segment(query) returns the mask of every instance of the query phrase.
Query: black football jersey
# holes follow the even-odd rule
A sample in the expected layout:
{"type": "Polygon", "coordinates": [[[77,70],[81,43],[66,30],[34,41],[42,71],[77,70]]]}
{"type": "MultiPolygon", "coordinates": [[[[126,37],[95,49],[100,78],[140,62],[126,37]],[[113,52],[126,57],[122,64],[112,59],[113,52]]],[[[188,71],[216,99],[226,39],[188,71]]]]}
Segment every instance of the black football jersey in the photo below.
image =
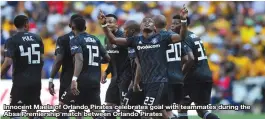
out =
{"type": "Polygon", "coordinates": [[[160,32],[162,33],[155,34],[146,39],[141,35],[139,36],[134,36],[130,38],[127,39],[129,44],[129,47],[133,47],[136,51],[136,54],[139,59],[139,60],[141,67],[142,74],[141,79],[143,83],[165,82],[168,82],[167,70],[167,66],[166,51],[168,48],[168,44],[172,43],[171,42],[171,33],[167,32],[160,32]]]}
{"type": "Polygon", "coordinates": [[[192,32],[188,32],[187,36],[184,42],[190,47],[192,51],[195,59],[195,63],[194,64],[191,72],[187,75],[187,79],[184,81],[191,82],[212,82],[212,73],[210,70],[208,63],[207,55],[206,54],[202,40],[196,35],[192,32]]]}
{"type": "MultiPolygon", "coordinates": [[[[107,38],[105,39],[107,46],[107,51],[111,58],[110,64],[109,62],[110,67],[107,67],[111,69],[110,71],[112,75],[112,80],[117,80],[115,81],[120,82],[122,80],[126,80],[131,78],[131,71],[130,60],[128,56],[128,48],[123,46],[113,44],[109,43],[108,39],[107,38]]],[[[115,37],[123,37],[123,32],[119,29],[118,31],[114,33],[115,37]]]]}
{"type": "Polygon", "coordinates": [[[79,85],[86,86],[94,87],[98,87],[100,86],[101,66],[101,57],[103,57],[105,56],[107,52],[106,51],[101,44],[99,40],[99,39],[92,35],[86,34],[88,33],[83,32],[70,41],[71,51],[72,55],[76,54],[77,53],[82,53],[83,55],[83,67],[81,72],[78,78],[79,85]]]}
{"type": "Polygon", "coordinates": [[[13,82],[13,86],[25,86],[34,85],[40,83],[41,83],[41,73],[43,65],[43,60],[41,56],[44,52],[44,47],[42,41],[42,39],[37,35],[32,33],[26,32],[18,32],[13,36],[9,39],[5,45],[5,57],[9,57],[12,58],[13,62],[13,72],[12,76],[13,82]]]}
{"type": "Polygon", "coordinates": [[[74,68],[73,63],[73,59],[71,54],[70,45],[70,40],[74,38],[75,36],[73,32],[68,33],[58,38],[56,42],[56,46],[55,55],[61,54],[62,55],[63,55],[62,67],[62,71],[60,77],[60,85],[67,87],[71,84],[74,68]]]}

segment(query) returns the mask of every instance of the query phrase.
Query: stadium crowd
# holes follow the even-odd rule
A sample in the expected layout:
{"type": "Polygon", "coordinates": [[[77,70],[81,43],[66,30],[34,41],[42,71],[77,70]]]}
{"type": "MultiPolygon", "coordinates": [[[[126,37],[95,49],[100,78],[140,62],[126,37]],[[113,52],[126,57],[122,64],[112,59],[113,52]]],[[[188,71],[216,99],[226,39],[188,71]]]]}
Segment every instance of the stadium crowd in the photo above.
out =
{"type": "MultiPolygon", "coordinates": [[[[191,20],[191,24],[189,25],[189,29],[201,37],[208,55],[210,67],[213,73],[215,88],[222,95],[216,95],[213,101],[217,103],[220,99],[227,98],[232,104],[232,82],[235,81],[244,80],[249,77],[258,77],[265,76],[265,2],[260,1],[250,2],[177,2],[164,1],[154,2],[149,1],[147,2],[98,2],[94,1],[84,2],[75,2],[63,1],[59,2],[51,1],[44,2],[38,1],[33,1],[19,2],[12,1],[8,2],[1,2],[1,53],[3,54],[4,45],[7,39],[15,33],[15,28],[12,21],[17,14],[24,14],[30,17],[30,32],[38,33],[42,37],[44,45],[45,63],[43,69],[43,78],[49,78],[50,72],[54,59],[55,44],[58,37],[66,33],[71,30],[68,26],[69,17],[74,13],[79,13],[86,17],[87,25],[87,32],[95,35],[104,43],[104,34],[97,20],[97,16],[100,8],[107,14],[112,13],[116,14],[119,18],[118,23],[122,24],[127,20],[135,20],[139,22],[146,16],[150,16],[159,14],[163,14],[167,17],[168,23],[167,28],[170,28],[171,18],[182,6],[184,3],[188,7],[191,20]]],[[[12,73],[11,68],[5,78],[6,79],[11,79],[12,73]]],[[[3,56],[1,54],[1,62],[3,62],[3,56]]]]}

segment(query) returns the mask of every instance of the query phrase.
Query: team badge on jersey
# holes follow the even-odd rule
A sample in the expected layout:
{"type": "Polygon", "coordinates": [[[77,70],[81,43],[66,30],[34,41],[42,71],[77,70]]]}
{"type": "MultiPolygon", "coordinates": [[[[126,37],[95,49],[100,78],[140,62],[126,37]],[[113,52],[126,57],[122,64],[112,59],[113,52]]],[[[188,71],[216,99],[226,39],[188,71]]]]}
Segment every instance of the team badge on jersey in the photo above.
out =
{"type": "Polygon", "coordinates": [[[159,41],[158,40],[157,38],[153,38],[151,42],[154,44],[155,44],[159,41]]]}
{"type": "Polygon", "coordinates": [[[70,40],[74,38],[74,36],[69,36],[70,40]]]}
{"type": "Polygon", "coordinates": [[[117,45],[113,44],[112,43],[112,48],[117,48],[117,45]]]}

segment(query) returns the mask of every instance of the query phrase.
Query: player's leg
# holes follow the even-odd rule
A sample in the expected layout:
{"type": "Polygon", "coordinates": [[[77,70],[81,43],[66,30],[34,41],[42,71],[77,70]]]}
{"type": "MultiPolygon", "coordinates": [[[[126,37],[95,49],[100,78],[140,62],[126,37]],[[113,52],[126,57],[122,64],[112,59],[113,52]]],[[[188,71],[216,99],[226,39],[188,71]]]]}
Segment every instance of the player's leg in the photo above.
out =
{"type": "MultiPolygon", "coordinates": [[[[67,88],[64,87],[66,86],[60,86],[59,93],[59,105],[68,105],[70,104],[73,99],[74,101],[74,97],[70,91],[70,86],[67,88]]],[[[69,111],[69,109],[64,109],[62,108],[58,110],[57,111],[62,114],[63,113],[68,113],[69,111]]],[[[60,119],[69,119],[69,117],[67,116],[63,116],[61,115],[57,118],[60,119]]]]}
{"type": "MultiPolygon", "coordinates": [[[[142,105],[144,100],[144,95],[143,91],[137,92],[133,92],[133,90],[134,89],[130,88],[124,97],[122,103],[122,105],[128,105],[133,106],[138,105],[142,105]]],[[[121,119],[139,119],[142,117],[140,116],[136,116],[132,117],[121,117],[121,119]]],[[[131,113],[133,112],[136,113],[139,113],[134,110],[124,110],[122,111],[131,113]]],[[[142,86],[140,83],[140,87],[142,88],[142,86]]]]}
{"type": "MultiPolygon", "coordinates": [[[[174,104],[178,104],[179,105],[183,97],[183,84],[169,84],[168,86],[169,102],[170,105],[174,103],[174,104]]],[[[168,109],[167,112],[168,116],[173,119],[178,117],[177,115],[172,112],[172,109],[168,109]]]]}
{"type": "MultiPolygon", "coordinates": [[[[144,105],[147,106],[158,106],[163,104],[164,103],[164,99],[168,99],[168,96],[167,91],[168,93],[167,87],[167,83],[149,83],[144,86],[145,94],[144,105]],[[166,98],[161,98],[164,97],[166,98]]],[[[153,118],[157,118],[168,119],[168,117],[166,111],[166,110],[145,110],[143,111],[150,112],[161,112],[163,115],[163,117],[153,117],[153,118]]],[[[150,118],[152,117],[142,117],[145,118],[150,118]]]]}
{"type": "MultiPolygon", "coordinates": [[[[193,83],[192,85],[194,88],[192,90],[191,95],[190,95],[192,100],[194,101],[196,105],[206,105],[210,104],[211,93],[212,87],[212,83],[208,82],[204,82],[206,83],[196,83],[198,84],[193,83]]],[[[202,118],[203,119],[219,119],[218,116],[206,110],[196,110],[198,114],[198,116],[202,118]]]]}
{"type": "MultiPolygon", "coordinates": [[[[119,96],[120,98],[119,93],[120,93],[119,89],[118,84],[115,79],[111,79],[111,83],[110,83],[106,93],[106,96],[105,101],[107,106],[111,106],[120,105],[120,100],[119,96]]],[[[106,119],[115,119],[117,118],[113,116],[110,116],[106,117],[106,119]]],[[[106,110],[106,112],[111,113],[115,112],[117,110],[106,110]]]]}
{"type": "MultiPolygon", "coordinates": [[[[85,104],[86,105],[88,106],[93,105],[100,106],[101,104],[100,91],[100,87],[96,87],[94,88],[85,88],[86,90],[85,95],[83,95],[83,98],[82,98],[85,104]]],[[[101,113],[103,111],[101,110],[90,109],[91,112],[101,113]]],[[[94,119],[104,119],[104,117],[98,116],[96,117],[91,117],[94,119]]]]}
{"type": "MultiPolygon", "coordinates": [[[[191,88],[193,88],[189,85],[191,84],[185,83],[182,91],[183,93],[182,100],[181,98],[180,105],[186,106],[191,105],[192,101],[189,96],[190,92],[191,92],[191,88]]],[[[179,119],[188,119],[188,115],[187,114],[188,110],[184,109],[179,109],[178,112],[179,119]]]]}
{"type": "MultiPolygon", "coordinates": [[[[22,106],[24,102],[23,97],[24,97],[23,93],[24,95],[24,89],[18,87],[13,85],[11,90],[10,97],[10,101],[11,99],[10,104],[12,106],[22,106]]],[[[13,109],[9,111],[12,113],[19,113],[22,111],[18,109],[13,109]]],[[[20,119],[20,117],[15,117],[16,116],[12,117],[9,118],[13,119],[20,119]]]]}
{"type": "MultiPolygon", "coordinates": [[[[28,93],[24,95],[24,104],[27,105],[31,105],[33,107],[35,105],[41,105],[40,95],[41,93],[41,83],[39,84],[27,87],[27,89],[23,91],[25,91],[28,93]]],[[[34,109],[31,109],[26,111],[32,113],[38,111],[34,109]]],[[[28,117],[30,118],[28,119],[34,119],[34,117],[28,117]]],[[[36,118],[42,118],[40,117],[35,117],[36,118]]]]}

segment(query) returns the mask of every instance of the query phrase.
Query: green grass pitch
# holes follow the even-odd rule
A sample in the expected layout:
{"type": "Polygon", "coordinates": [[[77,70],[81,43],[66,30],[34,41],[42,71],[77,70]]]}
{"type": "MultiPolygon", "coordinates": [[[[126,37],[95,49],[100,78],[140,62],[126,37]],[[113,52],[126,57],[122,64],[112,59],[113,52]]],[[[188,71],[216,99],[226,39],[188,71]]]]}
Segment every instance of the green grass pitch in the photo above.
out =
{"type": "MultiPolygon", "coordinates": [[[[265,119],[265,114],[257,115],[252,114],[248,113],[249,114],[217,114],[220,118],[221,119],[265,119]]],[[[189,119],[201,119],[197,116],[189,116],[189,119]]],[[[51,117],[47,117],[44,119],[55,119],[57,118],[51,117]]],[[[1,117],[1,119],[11,119],[8,117],[1,117]]],[[[89,117],[86,117],[88,118],[84,118],[87,119],[93,119],[89,117]]],[[[26,118],[20,118],[23,119],[29,119],[25,117],[26,118]]],[[[73,116],[71,119],[75,119],[73,116]]],[[[121,118],[116,118],[119,119],[121,118]]]]}

